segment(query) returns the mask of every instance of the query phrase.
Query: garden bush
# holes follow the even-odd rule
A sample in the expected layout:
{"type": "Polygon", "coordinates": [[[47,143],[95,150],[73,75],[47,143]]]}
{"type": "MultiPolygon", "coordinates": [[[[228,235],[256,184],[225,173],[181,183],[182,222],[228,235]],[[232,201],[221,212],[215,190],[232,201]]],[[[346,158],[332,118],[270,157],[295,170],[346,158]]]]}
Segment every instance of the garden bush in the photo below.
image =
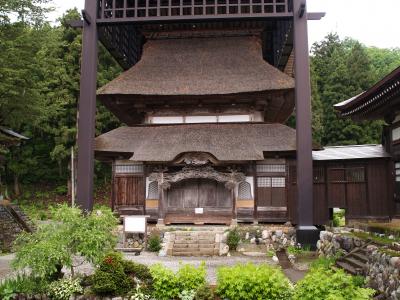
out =
{"type": "Polygon", "coordinates": [[[317,299],[322,300],[366,300],[371,299],[375,290],[359,287],[359,279],[353,279],[352,275],[348,275],[342,270],[333,270],[320,267],[312,268],[310,272],[300,281],[296,285],[294,294],[292,300],[313,300],[317,299]]]}
{"type": "Polygon", "coordinates": [[[87,215],[77,208],[72,208],[64,204],[52,209],[53,222],[41,225],[34,233],[23,233],[17,238],[16,245],[16,256],[13,262],[14,268],[19,269],[30,268],[33,274],[40,277],[47,277],[51,276],[55,273],[59,273],[62,267],[70,268],[73,276],[74,274],[74,266],[73,257],[77,255],[82,257],[87,261],[95,264],[99,263],[106,253],[113,249],[116,244],[116,235],[112,233],[118,222],[109,208],[102,208],[94,211],[87,215]]]}
{"type": "Polygon", "coordinates": [[[19,294],[34,295],[41,294],[45,294],[47,290],[48,286],[48,282],[42,278],[21,274],[13,278],[7,279],[3,281],[0,285],[0,299],[5,300],[9,300],[14,299],[19,294]]]}
{"type": "Polygon", "coordinates": [[[195,295],[194,300],[214,300],[215,298],[213,291],[208,285],[204,284],[205,285],[200,286],[197,291],[195,295]]]}
{"type": "Polygon", "coordinates": [[[179,288],[177,278],[172,270],[168,269],[161,264],[157,264],[150,267],[150,271],[153,278],[153,298],[160,300],[166,300],[175,299],[179,294],[179,288]]]}
{"type": "Polygon", "coordinates": [[[95,294],[102,295],[123,295],[127,294],[130,290],[134,288],[134,281],[125,273],[122,255],[119,253],[109,253],[103,260],[99,266],[96,270],[91,280],[93,285],[92,286],[92,290],[95,294]]]}
{"type": "Polygon", "coordinates": [[[161,250],[162,248],[161,244],[162,242],[161,237],[157,234],[151,234],[148,241],[148,250],[152,252],[157,252],[161,250]]]}
{"type": "Polygon", "coordinates": [[[290,299],[292,292],[291,284],[279,268],[273,267],[265,264],[255,265],[251,263],[245,265],[239,264],[233,267],[222,267],[217,270],[217,293],[222,299],[239,300],[271,299],[278,300],[285,300],[290,299]]]}
{"type": "Polygon", "coordinates": [[[227,240],[227,245],[228,245],[230,250],[235,251],[237,248],[239,244],[240,240],[240,235],[237,229],[236,228],[232,230],[231,229],[228,233],[227,240]]]}
{"type": "Polygon", "coordinates": [[[49,286],[48,291],[48,296],[49,296],[54,300],[69,300],[71,296],[75,295],[76,294],[82,294],[83,292],[83,287],[82,287],[80,282],[80,278],[74,278],[76,279],[68,278],[64,278],[66,279],[61,279],[57,281],[52,282],[49,286]]]}
{"type": "Polygon", "coordinates": [[[154,265],[149,269],[153,278],[153,298],[160,300],[169,300],[178,298],[180,294],[186,291],[185,294],[194,290],[193,297],[200,287],[206,284],[206,271],[205,264],[203,263],[197,268],[191,265],[181,265],[180,269],[175,273],[161,264],[154,265]]]}
{"type": "Polygon", "coordinates": [[[150,272],[150,269],[145,265],[137,263],[131,261],[123,260],[122,263],[124,270],[125,274],[126,274],[130,277],[135,279],[139,284],[142,291],[149,292],[152,290],[153,278],[150,272]]]}

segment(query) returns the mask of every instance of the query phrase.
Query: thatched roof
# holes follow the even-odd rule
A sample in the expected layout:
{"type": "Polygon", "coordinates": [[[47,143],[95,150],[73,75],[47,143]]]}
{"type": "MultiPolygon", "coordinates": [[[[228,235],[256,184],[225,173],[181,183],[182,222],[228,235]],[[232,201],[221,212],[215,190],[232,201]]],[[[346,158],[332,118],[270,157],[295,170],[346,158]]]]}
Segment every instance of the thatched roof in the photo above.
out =
{"type": "Polygon", "coordinates": [[[264,61],[262,55],[262,47],[257,37],[241,37],[197,38],[179,39],[150,40],[145,44],[142,58],[136,65],[102,88],[97,92],[102,99],[107,95],[211,95],[244,93],[248,92],[293,89],[295,84],[293,79],[264,61]]]}
{"type": "Polygon", "coordinates": [[[96,144],[95,149],[98,154],[117,153],[128,153],[133,161],[156,162],[168,162],[173,160],[180,154],[187,152],[206,152],[211,154],[220,161],[243,161],[264,160],[264,152],[281,152],[296,151],[296,135],[295,130],[284,125],[278,124],[245,123],[237,124],[221,124],[158,125],[127,127],[121,127],[96,138],[96,144]]]}

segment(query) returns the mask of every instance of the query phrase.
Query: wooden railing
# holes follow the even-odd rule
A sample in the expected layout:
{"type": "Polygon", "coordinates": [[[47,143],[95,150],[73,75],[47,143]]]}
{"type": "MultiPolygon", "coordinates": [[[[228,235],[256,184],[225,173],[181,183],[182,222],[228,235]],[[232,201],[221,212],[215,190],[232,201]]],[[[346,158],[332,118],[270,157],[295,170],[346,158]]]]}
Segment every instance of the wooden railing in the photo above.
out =
{"type": "Polygon", "coordinates": [[[251,18],[280,17],[289,17],[293,16],[292,9],[292,0],[98,0],[98,10],[97,23],[116,23],[136,21],[165,21],[188,20],[215,19],[251,18]]]}

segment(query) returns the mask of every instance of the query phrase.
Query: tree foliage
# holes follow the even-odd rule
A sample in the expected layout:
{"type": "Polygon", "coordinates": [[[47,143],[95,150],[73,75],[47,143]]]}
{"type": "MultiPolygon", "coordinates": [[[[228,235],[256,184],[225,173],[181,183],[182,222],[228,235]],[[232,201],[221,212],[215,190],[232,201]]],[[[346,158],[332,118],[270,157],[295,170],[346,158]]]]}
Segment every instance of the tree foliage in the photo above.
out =
{"type": "Polygon", "coordinates": [[[109,208],[100,208],[85,216],[79,208],[71,208],[64,204],[53,209],[52,214],[54,222],[46,224],[40,225],[35,233],[22,233],[18,238],[16,242],[16,255],[13,265],[16,269],[30,268],[35,276],[44,277],[50,276],[58,271],[61,266],[71,268],[73,274],[74,262],[74,256],[82,256],[87,261],[93,263],[99,263],[107,253],[115,247],[116,243],[116,238],[114,231],[118,222],[109,208]]]}
{"type": "Polygon", "coordinates": [[[321,136],[321,141],[323,145],[341,145],[360,144],[379,143],[381,139],[382,122],[366,122],[356,123],[349,119],[345,119],[339,118],[333,106],[340,102],[359,94],[369,88],[376,80],[374,67],[368,54],[367,48],[356,41],[348,39],[344,40],[340,40],[336,34],[329,34],[324,40],[313,45],[311,62],[313,73],[313,85],[321,102],[320,110],[313,112],[318,116],[321,123],[319,130],[315,135],[321,136]]]}

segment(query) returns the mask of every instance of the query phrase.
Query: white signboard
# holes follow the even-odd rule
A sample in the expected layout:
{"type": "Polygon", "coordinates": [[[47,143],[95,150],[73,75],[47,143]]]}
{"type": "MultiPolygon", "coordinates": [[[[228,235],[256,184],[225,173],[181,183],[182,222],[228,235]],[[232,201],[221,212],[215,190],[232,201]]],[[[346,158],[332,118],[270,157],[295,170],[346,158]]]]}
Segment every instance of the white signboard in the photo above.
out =
{"type": "Polygon", "coordinates": [[[204,208],[195,208],[195,214],[204,214],[204,208]]]}
{"type": "Polygon", "coordinates": [[[135,233],[146,233],[146,228],[147,216],[125,216],[124,219],[124,232],[135,233]]]}

